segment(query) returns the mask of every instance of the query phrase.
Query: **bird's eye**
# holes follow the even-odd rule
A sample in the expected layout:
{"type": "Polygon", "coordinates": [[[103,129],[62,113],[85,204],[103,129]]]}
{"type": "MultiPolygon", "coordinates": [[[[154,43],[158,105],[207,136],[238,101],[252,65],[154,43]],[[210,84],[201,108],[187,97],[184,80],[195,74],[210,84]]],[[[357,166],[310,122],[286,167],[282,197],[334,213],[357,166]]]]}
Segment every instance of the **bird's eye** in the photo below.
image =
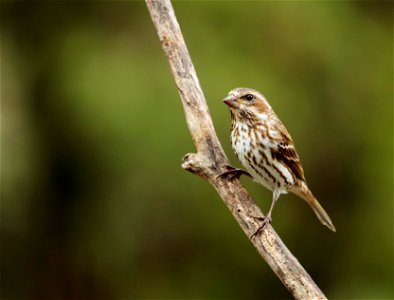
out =
{"type": "Polygon", "coordinates": [[[254,96],[251,94],[246,94],[246,95],[241,98],[243,98],[248,101],[249,101],[253,100],[254,96]]]}

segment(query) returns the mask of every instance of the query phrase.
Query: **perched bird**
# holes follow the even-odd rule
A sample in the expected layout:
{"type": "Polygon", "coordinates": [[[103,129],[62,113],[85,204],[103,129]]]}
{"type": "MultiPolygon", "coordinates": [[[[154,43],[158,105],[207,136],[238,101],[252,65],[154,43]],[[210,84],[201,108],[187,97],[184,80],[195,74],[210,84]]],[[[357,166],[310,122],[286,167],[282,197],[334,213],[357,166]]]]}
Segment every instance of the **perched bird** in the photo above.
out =
{"type": "Polygon", "coordinates": [[[311,192],[307,185],[300,159],[290,135],[263,95],[258,91],[247,88],[235,88],[229,92],[223,101],[229,106],[232,120],[231,129],[231,142],[234,153],[248,172],[230,167],[224,175],[240,176],[242,174],[248,174],[257,182],[261,184],[273,192],[273,199],[268,213],[264,219],[263,224],[255,234],[266,227],[272,219],[272,211],[280,195],[285,194],[289,191],[304,199],[311,207],[321,222],[335,233],[335,228],[330,218],[311,192]]]}

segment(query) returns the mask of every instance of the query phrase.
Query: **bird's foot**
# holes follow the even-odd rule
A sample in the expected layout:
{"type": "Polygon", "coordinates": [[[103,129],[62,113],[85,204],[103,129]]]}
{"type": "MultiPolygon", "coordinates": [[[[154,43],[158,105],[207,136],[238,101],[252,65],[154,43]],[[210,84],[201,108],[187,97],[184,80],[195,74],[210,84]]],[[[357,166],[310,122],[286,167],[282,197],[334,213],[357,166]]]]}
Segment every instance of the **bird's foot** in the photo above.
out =
{"type": "Polygon", "coordinates": [[[247,176],[252,177],[247,171],[240,169],[228,165],[224,167],[227,169],[227,170],[218,176],[218,178],[224,177],[229,179],[230,180],[235,179],[233,178],[238,178],[242,175],[246,175],[247,176]]]}
{"type": "Polygon", "coordinates": [[[259,217],[255,219],[257,219],[263,222],[262,223],[258,229],[251,235],[250,239],[251,239],[258,235],[270,224],[272,220],[271,215],[267,215],[267,216],[263,218],[259,217]]]}

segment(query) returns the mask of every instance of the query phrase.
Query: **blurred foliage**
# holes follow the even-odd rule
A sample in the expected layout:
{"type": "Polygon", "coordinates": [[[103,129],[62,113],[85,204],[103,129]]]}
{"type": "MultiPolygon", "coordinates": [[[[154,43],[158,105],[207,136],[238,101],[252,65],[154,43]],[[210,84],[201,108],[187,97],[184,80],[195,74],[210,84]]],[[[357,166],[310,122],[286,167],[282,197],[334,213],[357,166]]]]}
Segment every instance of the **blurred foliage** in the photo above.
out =
{"type": "MultiPolygon", "coordinates": [[[[289,294],[253,248],[210,185],[180,169],[181,156],[194,150],[174,83],[144,2],[122,1],[53,2],[1,1],[1,299],[25,299],[240,298],[290,298],[289,294]]],[[[286,244],[331,299],[391,299],[393,295],[393,15],[391,1],[293,1],[219,2],[175,2],[174,7],[205,93],[218,135],[234,165],[239,165],[231,151],[229,141],[230,114],[221,101],[230,89],[239,86],[253,87],[264,93],[295,139],[310,187],[331,216],[337,228],[335,235],[321,225],[304,202],[291,195],[282,196],[272,223],[286,244]]],[[[271,193],[244,177],[243,182],[264,210],[269,208],[271,193]]]]}

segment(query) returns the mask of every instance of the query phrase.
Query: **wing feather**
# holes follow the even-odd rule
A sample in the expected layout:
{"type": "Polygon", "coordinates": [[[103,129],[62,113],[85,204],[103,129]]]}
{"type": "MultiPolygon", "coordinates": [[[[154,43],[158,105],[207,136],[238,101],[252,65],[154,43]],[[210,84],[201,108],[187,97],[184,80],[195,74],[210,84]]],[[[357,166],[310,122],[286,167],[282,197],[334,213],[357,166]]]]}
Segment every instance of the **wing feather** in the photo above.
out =
{"type": "Polygon", "coordinates": [[[300,180],[305,181],[304,173],[299,156],[295,148],[291,137],[282,123],[280,122],[277,127],[280,134],[280,138],[275,141],[277,141],[277,145],[271,149],[271,154],[274,159],[281,162],[286,165],[295,176],[297,178],[300,180]]]}

